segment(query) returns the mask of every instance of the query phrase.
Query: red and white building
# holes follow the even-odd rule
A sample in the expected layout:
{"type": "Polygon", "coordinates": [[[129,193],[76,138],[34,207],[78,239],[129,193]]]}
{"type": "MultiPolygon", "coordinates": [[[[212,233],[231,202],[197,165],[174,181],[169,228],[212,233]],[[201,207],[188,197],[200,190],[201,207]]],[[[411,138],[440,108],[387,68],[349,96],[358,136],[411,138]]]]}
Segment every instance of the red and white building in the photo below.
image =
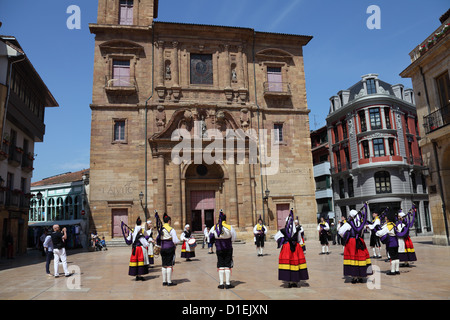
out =
{"type": "Polygon", "coordinates": [[[402,84],[391,85],[379,79],[377,74],[367,74],[358,82],[346,90],[342,90],[330,98],[330,111],[327,117],[327,125],[333,186],[334,206],[337,218],[344,216],[352,209],[359,210],[365,201],[369,202],[370,211],[382,212],[387,206],[394,211],[401,209],[408,211],[414,203],[418,209],[419,214],[416,221],[416,233],[427,234],[432,233],[426,182],[422,174],[424,168],[418,143],[420,139],[413,90],[404,88],[402,84]]]}

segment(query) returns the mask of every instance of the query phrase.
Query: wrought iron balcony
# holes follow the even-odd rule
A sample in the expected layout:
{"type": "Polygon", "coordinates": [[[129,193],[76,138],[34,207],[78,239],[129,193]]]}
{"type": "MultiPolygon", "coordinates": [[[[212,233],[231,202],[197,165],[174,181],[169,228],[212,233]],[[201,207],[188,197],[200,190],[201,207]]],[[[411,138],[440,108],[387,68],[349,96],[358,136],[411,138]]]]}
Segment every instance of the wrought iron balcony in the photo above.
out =
{"type": "Polygon", "coordinates": [[[139,91],[136,79],[133,77],[121,77],[105,76],[105,90],[110,93],[114,93],[127,94],[135,93],[139,91]]]}
{"type": "Polygon", "coordinates": [[[447,104],[447,105],[433,112],[428,115],[424,116],[424,120],[423,122],[425,130],[426,135],[427,134],[445,126],[450,123],[450,104],[447,104]]]}

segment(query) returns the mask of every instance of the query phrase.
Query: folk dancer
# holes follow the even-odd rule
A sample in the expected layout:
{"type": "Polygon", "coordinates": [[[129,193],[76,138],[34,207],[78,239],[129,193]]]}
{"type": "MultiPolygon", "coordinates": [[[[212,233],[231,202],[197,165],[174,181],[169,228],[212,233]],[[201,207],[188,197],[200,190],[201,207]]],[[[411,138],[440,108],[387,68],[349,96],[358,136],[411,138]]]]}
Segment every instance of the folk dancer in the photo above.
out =
{"type": "Polygon", "coordinates": [[[376,235],[380,238],[381,242],[386,245],[387,251],[389,255],[390,260],[390,264],[391,270],[385,274],[389,275],[393,275],[400,274],[399,269],[398,244],[398,240],[396,234],[396,227],[394,221],[395,217],[392,213],[388,213],[385,218],[385,224],[381,227],[377,227],[376,235]]]}
{"type": "Polygon", "coordinates": [[[376,228],[377,226],[381,226],[380,217],[379,219],[378,213],[374,212],[372,214],[373,220],[372,222],[368,222],[366,226],[370,231],[371,232],[370,241],[370,246],[373,250],[373,254],[372,258],[381,258],[381,245],[380,240],[378,236],[376,236],[376,228]]]}
{"type": "Polygon", "coordinates": [[[155,242],[153,238],[153,227],[152,222],[153,221],[149,220],[147,222],[147,229],[145,232],[145,238],[149,244],[147,249],[148,253],[149,268],[150,267],[152,268],[154,264],[154,244],[155,242]]]}
{"type": "Polygon", "coordinates": [[[254,226],[253,230],[254,238],[254,242],[256,246],[257,254],[257,256],[263,256],[263,253],[265,238],[268,229],[267,228],[263,223],[261,216],[258,220],[258,223],[254,226]]]}
{"type": "Polygon", "coordinates": [[[299,230],[299,234],[301,238],[300,242],[299,242],[301,247],[304,253],[305,251],[306,253],[306,246],[304,234],[304,230],[302,226],[299,223],[298,217],[297,216],[295,221],[294,219],[294,224],[296,229],[299,230]]]}
{"type": "Polygon", "coordinates": [[[232,243],[236,238],[236,233],[233,227],[226,223],[226,215],[220,210],[218,223],[211,229],[210,234],[210,241],[214,239],[216,247],[217,263],[217,267],[219,275],[219,289],[227,289],[234,288],[230,281],[231,275],[231,271],[234,265],[233,262],[233,250],[232,243]],[[225,277],[225,286],[224,283],[224,275],[225,277]]]}
{"type": "Polygon", "coordinates": [[[132,253],[130,259],[129,266],[129,270],[128,274],[131,276],[135,276],[136,281],[140,280],[143,281],[146,279],[142,276],[148,274],[148,267],[149,263],[148,258],[147,248],[149,244],[145,238],[144,233],[143,235],[144,230],[141,224],[142,222],[139,216],[136,221],[136,225],[134,229],[129,233],[126,239],[128,244],[132,244],[132,253]]]}
{"type": "Polygon", "coordinates": [[[301,228],[297,227],[294,222],[293,211],[291,208],[289,216],[286,219],[285,227],[277,232],[274,237],[275,241],[277,241],[278,248],[281,248],[279,256],[278,279],[284,282],[287,282],[289,288],[293,287],[297,287],[297,283],[308,280],[309,276],[304,253],[301,247],[303,240],[301,236],[301,228]]]}
{"type": "Polygon", "coordinates": [[[204,242],[207,243],[208,250],[208,254],[214,254],[213,250],[214,242],[211,238],[210,240],[210,234],[211,228],[205,225],[204,234],[204,242]]]}
{"type": "Polygon", "coordinates": [[[341,253],[342,255],[345,247],[345,245],[343,241],[342,237],[339,233],[340,228],[346,223],[346,219],[343,215],[337,226],[337,231],[338,235],[337,236],[337,240],[338,244],[342,245],[342,253],[341,253]]]}
{"type": "Polygon", "coordinates": [[[321,255],[325,254],[329,254],[328,232],[330,229],[328,222],[327,223],[323,217],[321,217],[320,220],[320,222],[317,228],[317,229],[319,233],[319,239],[322,246],[322,252],[320,253],[321,255]],[[326,247],[326,251],[325,253],[325,249],[326,247]]]}
{"type": "Polygon", "coordinates": [[[180,237],[180,239],[183,243],[182,244],[181,254],[181,258],[186,258],[186,261],[191,261],[190,257],[191,258],[195,257],[195,249],[190,247],[188,241],[193,237],[191,232],[190,229],[190,225],[188,224],[187,223],[180,237]]]}
{"type": "Polygon", "coordinates": [[[411,211],[405,214],[401,209],[398,214],[397,233],[397,237],[399,245],[398,253],[399,255],[399,261],[404,264],[401,266],[410,267],[409,263],[417,260],[415,252],[414,246],[409,235],[409,230],[413,227],[415,218],[416,210],[414,206],[411,211]],[[411,213],[414,216],[410,217],[411,213]]]}
{"type": "Polygon", "coordinates": [[[363,282],[366,277],[372,273],[370,256],[363,238],[363,232],[367,218],[367,204],[366,202],[359,212],[354,209],[350,210],[348,221],[339,229],[339,234],[343,239],[344,249],[343,272],[344,276],[348,276],[352,277],[351,283],[363,282]]]}
{"type": "Polygon", "coordinates": [[[171,218],[164,212],[163,219],[164,224],[163,225],[159,219],[158,213],[156,213],[158,234],[156,241],[156,244],[161,247],[160,252],[161,257],[162,261],[162,272],[163,286],[175,286],[176,284],[172,282],[173,267],[175,263],[175,256],[176,246],[179,241],[176,234],[175,230],[171,226],[171,218]],[[158,228],[158,224],[160,225],[158,228]]]}

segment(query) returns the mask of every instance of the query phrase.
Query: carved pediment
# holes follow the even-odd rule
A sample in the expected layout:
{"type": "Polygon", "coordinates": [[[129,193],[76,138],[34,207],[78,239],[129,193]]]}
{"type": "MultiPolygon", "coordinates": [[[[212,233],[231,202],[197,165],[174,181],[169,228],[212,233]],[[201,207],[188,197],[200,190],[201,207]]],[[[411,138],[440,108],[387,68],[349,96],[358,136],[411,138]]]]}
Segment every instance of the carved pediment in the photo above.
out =
{"type": "Polygon", "coordinates": [[[137,43],[129,40],[123,39],[116,39],[107,41],[99,45],[99,48],[102,54],[119,53],[126,53],[130,54],[139,55],[144,53],[144,47],[137,43]]]}
{"type": "Polygon", "coordinates": [[[261,50],[257,53],[256,54],[257,57],[266,60],[276,60],[281,59],[283,60],[288,59],[292,59],[293,55],[288,52],[281,49],[273,48],[269,48],[261,50]]]}
{"type": "Polygon", "coordinates": [[[170,140],[174,131],[178,129],[185,129],[190,133],[192,137],[199,136],[205,137],[206,131],[210,129],[217,129],[225,135],[226,130],[229,129],[235,130],[242,129],[240,124],[236,121],[231,113],[225,110],[212,108],[211,109],[195,108],[183,108],[174,112],[164,129],[157,133],[151,136],[150,141],[156,142],[159,140],[170,140]]]}

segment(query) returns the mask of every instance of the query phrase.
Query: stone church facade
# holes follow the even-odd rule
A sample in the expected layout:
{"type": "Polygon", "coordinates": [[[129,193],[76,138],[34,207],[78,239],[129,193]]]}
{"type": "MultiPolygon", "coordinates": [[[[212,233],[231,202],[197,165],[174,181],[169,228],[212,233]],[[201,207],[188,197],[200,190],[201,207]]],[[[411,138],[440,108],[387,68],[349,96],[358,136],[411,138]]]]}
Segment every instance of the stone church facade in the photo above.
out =
{"type": "Polygon", "coordinates": [[[216,223],[220,208],[226,213],[228,222],[234,226],[242,238],[253,237],[250,231],[260,215],[273,232],[282,227],[290,208],[294,208],[294,213],[311,236],[315,234],[316,209],[303,58],[303,47],[311,40],[310,36],[258,32],[249,28],[163,22],[154,21],[158,12],[158,0],[125,1],[113,0],[99,0],[97,23],[90,24],[91,33],[95,34],[95,43],[91,130],[90,196],[91,227],[108,239],[120,236],[120,220],[132,226],[138,216],[154,219],[154,209],[160,213],[167,212],[172,218],[172,225],[180,232],[189,223],[194,231],[201,231],[203,226],[216,223]],[[178,153],[173,151],[181,146],[180,132],[184,135],[182,142],[191,147],[178,153]],[[262,133],[267,133],[267,139],[260,139],[262,133]],[[235,147],[226,148],[228,141],[235,147]],[[176,160],[176,155],[181,156],[182,162],[176,160]],[[244,143],[243,148],[238,147],[239,141],[244,143]]]}

